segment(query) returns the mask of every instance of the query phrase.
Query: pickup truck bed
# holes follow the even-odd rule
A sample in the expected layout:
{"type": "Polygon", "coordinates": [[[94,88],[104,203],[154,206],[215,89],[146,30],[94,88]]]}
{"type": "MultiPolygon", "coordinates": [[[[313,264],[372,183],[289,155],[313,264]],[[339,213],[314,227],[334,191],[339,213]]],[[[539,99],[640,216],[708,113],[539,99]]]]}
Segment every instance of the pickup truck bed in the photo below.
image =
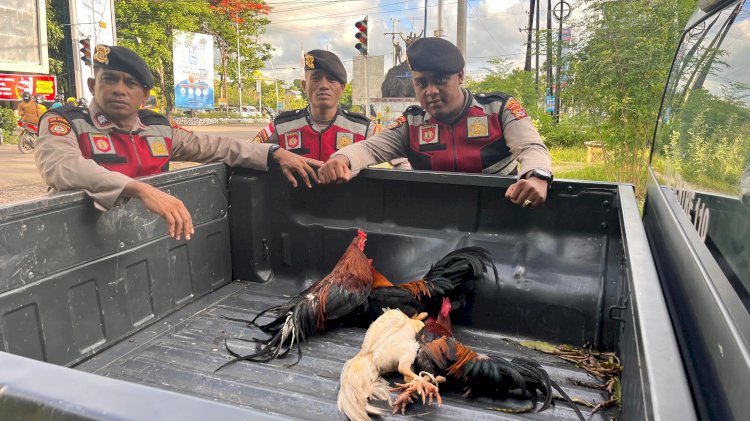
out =
{"type": "MultiPolygon", "coordinates": [[[[595,415],[593,419],[691,419],[693,410],[680,355],[631,187],[607,183],[555,182],[545,207],[532,212],[513,205],[502,196],[512,179],[478,175],[368,170],[346,185],[294,189],[279,175],[234,170],[229,176],[223,164],[191,168],[151,177],[148,181],[183,200],[193,216],[196,233],[190,241],[169,239],[163,220],[145,210],[138,200],[101,214],[82,193],[65,193],[0,208],[0,350],[0,411],[10,419],[47,418],[64,414],[73,419],[256,419],[273,418],[342,419],[335,406],[337,382],[343,362],[358,351],[365,330],[341,327],[303,344],[305,355],[297,366],[286,368],[291,359],[262,364],[241,362],[214,373],[229,357],[222,344],[226,337],[237,351],[250,353],[253,344],[232,339],[259,336],[259,332],[220,316],[247,318],[301,290],[329,272],[359,228],[369,234],[365,252],[381,272],[396,283],[422,276],[433,262],[458,247],[481,246],[490,251],[501,280],[482,280],[462,313],[452,316],[458,337],[470,346],[507,357],[522,356],[536,358],[571,396],[598,403],[606,398],[601,392],[573,385],[572,379],[593,381],[587,374],[564,361],[521,347],[507,338],[566,343],[619,353],[622,364],[622,406],[595,415]]],[[[412,417],[427,411],[436,419],[575,419],[574,411],[560,402],[543,413],[510,414],[486,409],[498,404],[519,405],[523,402],[465,401],[455,392],[445,392],[446,404],[440,408],[413,407],[412,417]]]]}
{"type": "MultiPolygon", "coordinates": [[[[224,338],[264,336],[257,328],[248,328],[244,324],[221,319],[222,315],[238,318],[251,318],[266,306],[284,302],[289,294],[296,292],[295,283],[277,280],[270,284],[234,283],[208,295],[76,367],[96,374],[256,409],[283,416],[315,420],[328,419],[342,419],[336,408],[338,378],[344,362],[358,351],[364,335],[364,328],[340,328],[312,340],[303,346],[304,356],[297,366],[285,368],[297,355],[267,364],[244,362],[229,366],[214,374],[214,370],[230,358],[223,345],[224,338]]],[[[554,380],[561,384],[568,394],[592,402],[600,402],[607,397],[599,391],[573,385],[570,380],[593,381],[583,370],[563,361],[506,341],[502,336],[481,329],[457,328],[456,333],[466,344],[483,351],[496,353],[506,357],[531,357],[543,364],[554,380]]],[[[412,415],[430,413],[430,419],[515,419],[519,416],[486,409],[495,406],[521,407],[527,403],[519,400],[495,401],[486,399],[466,400],[457,391],[443,394],[446,403],[440,408],[414,405],[408,413],[412,415]]],[[[531,413],[520,416],[525,419],[577,419],[573,409],[558,401],[555,406],[539,414],[531,413]]],[[[253,345],[229,339],[230,347],[241,353],[250,353],[253,345]]],[[[604,412],[593,415],[592,420],[605,420],[617,414],[604,412]]],[[[581,407],[585,415],[591,410],[581,407]]]]}

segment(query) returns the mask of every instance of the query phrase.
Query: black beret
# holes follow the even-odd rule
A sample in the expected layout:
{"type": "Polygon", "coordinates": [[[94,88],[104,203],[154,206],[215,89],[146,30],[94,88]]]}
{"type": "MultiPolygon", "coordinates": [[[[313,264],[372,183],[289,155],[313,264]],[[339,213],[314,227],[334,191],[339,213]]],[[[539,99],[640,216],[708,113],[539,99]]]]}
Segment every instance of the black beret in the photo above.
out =
{"type": "Polygon", "coordinates": [[[139,81],[145,88],[150,89],[154,87],[154,76],[150,71],[145,61],[135,52],[127,48],[119,46],[109,46],[101,44],[96,46],[93,58],[93,62],[94,68],[100,68],[121,71],[129,74],[139,81]]]}
{"type": "Polygon", "coordinates": [[[417,39],[406,51],[407,58],[411,69],[417,71],[431,71],[442,74],[454,74],[463,70],[465,64],[464,59],[459,49],[453,44],[445,39],[430,37],[417,39]]]}
{"type": "Polygon", "coordinates": [[[328,51],[316,49],[310,51],[305,54],[305,70],[321,70],[326,72],[343,84],[346,84],[347,78],[347,74],[343,64],[337,55],[328,51]]]}

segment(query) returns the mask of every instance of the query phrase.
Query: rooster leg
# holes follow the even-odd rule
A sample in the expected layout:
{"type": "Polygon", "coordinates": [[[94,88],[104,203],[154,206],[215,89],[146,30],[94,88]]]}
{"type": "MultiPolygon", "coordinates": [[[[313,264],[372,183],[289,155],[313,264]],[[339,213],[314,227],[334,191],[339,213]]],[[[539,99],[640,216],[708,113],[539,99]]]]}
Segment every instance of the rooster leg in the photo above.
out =
{"type": "MultiPolygon", "coordinates": [[[[442,399],[439,393],[439,389],[437,385],[437,379],[434,384],[411,371],[410,364],[400,364],[398,371],[404,375],[405,383],[396,383],[396,387],[389,390],[396,392],[401,392],[393,405],[393,413],[402,412],[400,413],[405,414],[406,409],[410,404],[414,402],[414,395],[420,397],[424,405],[428,397],[430,406],[435,398],[439,407],[442,403],[442,399]]],[[[427,378],[436,379],[431,374],[427,378]]]]}

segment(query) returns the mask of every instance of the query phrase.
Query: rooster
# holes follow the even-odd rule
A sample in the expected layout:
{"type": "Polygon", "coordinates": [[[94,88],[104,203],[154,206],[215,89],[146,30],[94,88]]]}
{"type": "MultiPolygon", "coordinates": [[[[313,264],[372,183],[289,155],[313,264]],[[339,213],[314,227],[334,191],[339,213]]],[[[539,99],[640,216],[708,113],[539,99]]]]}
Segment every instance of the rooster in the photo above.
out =
{"type": "MultiPolygon", "coordinates": [[[[499,356],[479,354],[459,341],[453,336],[450,318],[451,304],[448,299],[443,299],[441,309],[436,320],[429,318],[424,327],[417,335],[417,341],[421,344],[416,359],[416,365],[421,370],[445,376],[464,388],[466,397],[482,395],[503,400],[511,391],[519,390],[522,397],[530,397],[532,404],[526,411],[536,407],[538,395],[545,397],[540,412],[550,407],[552,396],[552,388],[558,391],[574,410],[580,419],[584,419],[580,411],[558,384],[550,379],[546,371],[536,362],[520,359],[507,360],[499,356]]],[[[408,404],[407,397],[399,397],[396,404],[402,406],[408,404]]]]}
{"type": "Polygon", "coordinates": [[[337,404],[338,410],[354,421],[370,420],[369,415],[382,415],[382,410],[368,403],[373,399],[390,401],[389,385],[380,375],[397,371],[404,376],[405,384],[399,385],[410,395],[415,392],[422,398],[423,404],[428,397],[430,405],[435,397],[439,406],[442,402],[437,386],[426,381],[411,369],[419,347],[414,335],[424,327],[423,319],[427,316],[424,312],[411,319],[399,310],[387,310],[371,324],[366,332],[360,352],[345,363],[341,373],[337,404]]]}
{"type": "Polygon", "coordinates": [[[433,264],[422,279],[394,286],[390,281],[373,267],[373,290],[368,300],[370,322],[375,319],[387,308],[399,308],[409,317],[425,311],[431,314],[437,313],[440,309],[442,298],[446,296],[456,301],[460,296],[473,289],[474,281],[487,272],[488,267],[492,267],[496,283],[498,279],[497,269],[491,259],[488,251],[480,247],[464,247],[448,254],[433,264]]]}
{"type": "Polygon", "coordinates": [[[371,262],[364,253],[366,234],[358,229],[358,233],[331,272],[324,278],[290,299],[287,303],[271,307],[262,311],[252,320],[247,320],[224,317],[229,320],[244,322],[250,326],[254,325],[272,336],[268,340],[252,339],[251,341],[259,343],[260,349],[249,355],[239,355],[225,344],[228,352],[235,358],[219,367],[216,371],[230,364],[244,360],[258,362],[267,362],[277,358],[284,358],[296,346],[298,354],[297,361],[291,365],[297,364],[302,356],[300,342],[325,331],[328,324],[347,315],[367,302],[372,286],[371,262]],[[268,312],[276,317],[266,324],[258,324],[257,319],[268,312]]]}

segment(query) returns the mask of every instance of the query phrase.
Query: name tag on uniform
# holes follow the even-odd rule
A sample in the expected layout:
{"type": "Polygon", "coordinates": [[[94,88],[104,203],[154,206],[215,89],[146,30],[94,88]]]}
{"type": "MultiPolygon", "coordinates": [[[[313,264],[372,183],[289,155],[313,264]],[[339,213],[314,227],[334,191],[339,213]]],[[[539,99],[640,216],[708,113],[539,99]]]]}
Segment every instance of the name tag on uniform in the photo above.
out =
{"type": "Polygon", "coordinates": [[[438,129],[437,124],[426,124],[420,126],[419,131],[419,145],[430,145],[439,143],[438,129]]]}
{"type": "Polygon", "coordinates": [[[284,135],[285,137],[286,149],[291,150],[300,149],[302,145],[301,144],[301,134],[300,130],[295,132],[291,132],[284,135]]]}
{"type": "Polygon", "coordinates": [[[467,117],[467,138],[481,138],[488,137],[489,133],[489,124],[487,116],[482,116],[478,117],[467,117]]]}
{"type": "Polygon", "coordinates": [[[169,152],[166,141],[164,137],[147,137],[146,140],[149,146],[151,153],[153,157],[165,157],[169,156],[169,152]]]}
{"type": "Polygon", "coordinates": [[[114,145],[109,135],[100,133],[90,133],[89,138],[91,147],[92,155],[116,155],[114,145]]]}
{"type": "Polygon", "coordinates": [[[340,149],[350,145],[354,143],[354,135],[351,133],[341,132],[336,133],[336,150],[340,149]]]}

